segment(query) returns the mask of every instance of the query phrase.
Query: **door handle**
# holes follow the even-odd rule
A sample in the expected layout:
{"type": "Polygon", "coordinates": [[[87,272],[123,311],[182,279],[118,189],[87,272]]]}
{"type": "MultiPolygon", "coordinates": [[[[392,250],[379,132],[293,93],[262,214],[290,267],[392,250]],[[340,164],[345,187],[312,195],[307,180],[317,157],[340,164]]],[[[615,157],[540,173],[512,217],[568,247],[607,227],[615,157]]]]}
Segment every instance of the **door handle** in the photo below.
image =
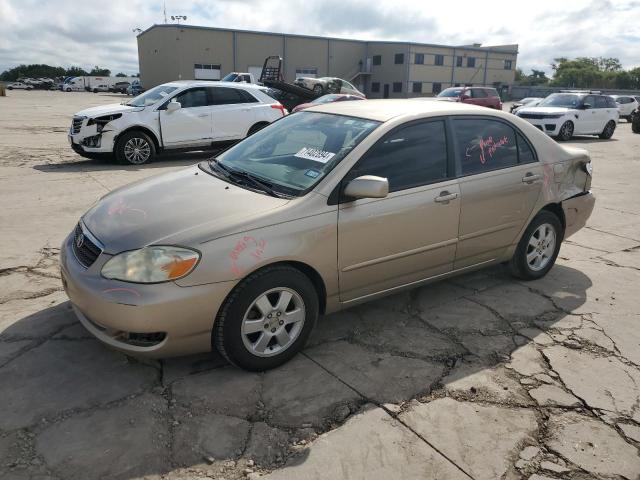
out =
{"type": "Polygon", "coordinates": [[[208,115],[210,114],[198,114],[200,115],[196,115],[201,118],[206,117],[210,116],[208,115]]]}
{"type": "Polygon", "coordinates": [[[521,179],[523,183],[531,184],[538,181],[542,178],[541,175],[537,174],[533,174],[529,172],[521,179]]]}
{"type": "Polygon", "coordinates": [[[443,191],[433,200],[437,203],[440,203],[447,204],[452,200],[456,199],[458,197],[458,193],[451,193],[447,191],[443,191]]]}

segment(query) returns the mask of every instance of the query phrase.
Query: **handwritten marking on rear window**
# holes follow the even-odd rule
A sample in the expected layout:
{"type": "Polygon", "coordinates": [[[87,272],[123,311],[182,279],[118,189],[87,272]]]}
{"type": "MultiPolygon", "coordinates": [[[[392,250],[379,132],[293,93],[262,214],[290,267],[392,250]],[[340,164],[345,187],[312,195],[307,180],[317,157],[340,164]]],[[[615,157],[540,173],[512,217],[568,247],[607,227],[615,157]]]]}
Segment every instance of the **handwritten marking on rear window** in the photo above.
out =
{"type": "Polygon", "coordinates": [[[304,147],[293,156],[300,158],[302,158],[322,163],[326,163],[335,156],[335,153],[325,151],[318,149],[308,147],[304,147]]]}
{"type": "Polygon", "coordinates": [[[485,164],[487,160],[486,156],[487,152],[490,158],[492,158],[496,151],[501,147],[509,143],[507,136],[506,135],[501,138],[495,141],[491,135],[485,139],[481,138],[477,144],[471,146],[466,149],[466,157],[472,158],[470,153],[479,148],[480,154],[479,158],[481,163],[485,164]]]}

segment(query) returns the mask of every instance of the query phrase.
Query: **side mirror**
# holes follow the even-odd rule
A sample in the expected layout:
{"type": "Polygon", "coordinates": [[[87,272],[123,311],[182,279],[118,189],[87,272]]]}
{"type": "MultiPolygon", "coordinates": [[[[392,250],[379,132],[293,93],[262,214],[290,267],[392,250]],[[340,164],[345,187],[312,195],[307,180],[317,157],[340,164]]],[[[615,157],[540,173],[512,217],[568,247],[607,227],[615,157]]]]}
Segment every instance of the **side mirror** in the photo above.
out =
{"type": "Polygon", "coordinates": [[[588,103],[584,103],[583,105],[583,109],[591,109],[592,107],[592,105],[588,103]]]}
{"type": "Polygon", "coordinates": [[[168,112],[172,112],[180,109],[181,108],[181,104],[175,100],[171,100],[167,105],[167,110],[168,112]]]}
{"type": "Polygon", "coordinates": [[[344,191],[345,196],[357,199],[364,198],[383,198],[387,196],[389,192],[389,184],[386,178],[370,175],[366,175],[355,178],[349,182],[344,191]]]}

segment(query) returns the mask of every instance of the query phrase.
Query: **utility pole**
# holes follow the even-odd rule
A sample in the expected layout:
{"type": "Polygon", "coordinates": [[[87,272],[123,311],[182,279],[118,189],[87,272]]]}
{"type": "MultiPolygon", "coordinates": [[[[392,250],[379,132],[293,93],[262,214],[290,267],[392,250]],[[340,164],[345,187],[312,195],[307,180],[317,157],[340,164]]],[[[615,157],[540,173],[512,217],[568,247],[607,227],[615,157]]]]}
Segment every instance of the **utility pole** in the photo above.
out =
{"type": "Polygon", "coordinates": [[[164,23],[167,24],[166,6],[166,1],[167,0],[163,1],[163,7],[164,19],[164,23]]]}

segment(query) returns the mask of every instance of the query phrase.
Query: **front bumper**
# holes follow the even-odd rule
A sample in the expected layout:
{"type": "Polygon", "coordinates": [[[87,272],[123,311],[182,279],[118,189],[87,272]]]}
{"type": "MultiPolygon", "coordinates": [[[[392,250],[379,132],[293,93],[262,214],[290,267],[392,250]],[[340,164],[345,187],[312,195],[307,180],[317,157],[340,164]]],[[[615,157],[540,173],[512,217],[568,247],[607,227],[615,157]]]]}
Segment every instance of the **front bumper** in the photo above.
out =
{"type": "Polygon", "coordinates": [[[84,118],[80,128],[74,130],[73,125],[68,132],[68,141],[73,150],[79,153],[113,153],[116,134],[114,131],[105,129],[100,132],[97,131],[97,125],[87,125],[88,119],[84,118]]]}
{"type": "Polygon", "coordinates": [[[537,119],[523,118],[543,132],[550,136],[556,136],[560,133],[560,129],[565,120],[561,118],[537,119]]]}
{"type": "Polygon", "coordinates": [[[172,282],[156,284],[136,284],[106,279],[100,275],[101,268],[111,256],[103,252],[89,268],[83,267],[76,258],[72,247],[73,233],[62,244],[60,260],[63,284],[77,317],[86,329],[101,341],[117,349],[133,355],[157,358],[183,355],[210,351],[212,326],[220,306],[236,282],[227,282],[187,287],[182,287],[172,282]]]}
{"type": "Polygon", "coordinates": [[[562,206],[565,217],[565,230],[564,237],[565,239],[572,235],[585,226],[593,210],[595,203],[595,196],[589,191],[562,201],[562,206]]]}

